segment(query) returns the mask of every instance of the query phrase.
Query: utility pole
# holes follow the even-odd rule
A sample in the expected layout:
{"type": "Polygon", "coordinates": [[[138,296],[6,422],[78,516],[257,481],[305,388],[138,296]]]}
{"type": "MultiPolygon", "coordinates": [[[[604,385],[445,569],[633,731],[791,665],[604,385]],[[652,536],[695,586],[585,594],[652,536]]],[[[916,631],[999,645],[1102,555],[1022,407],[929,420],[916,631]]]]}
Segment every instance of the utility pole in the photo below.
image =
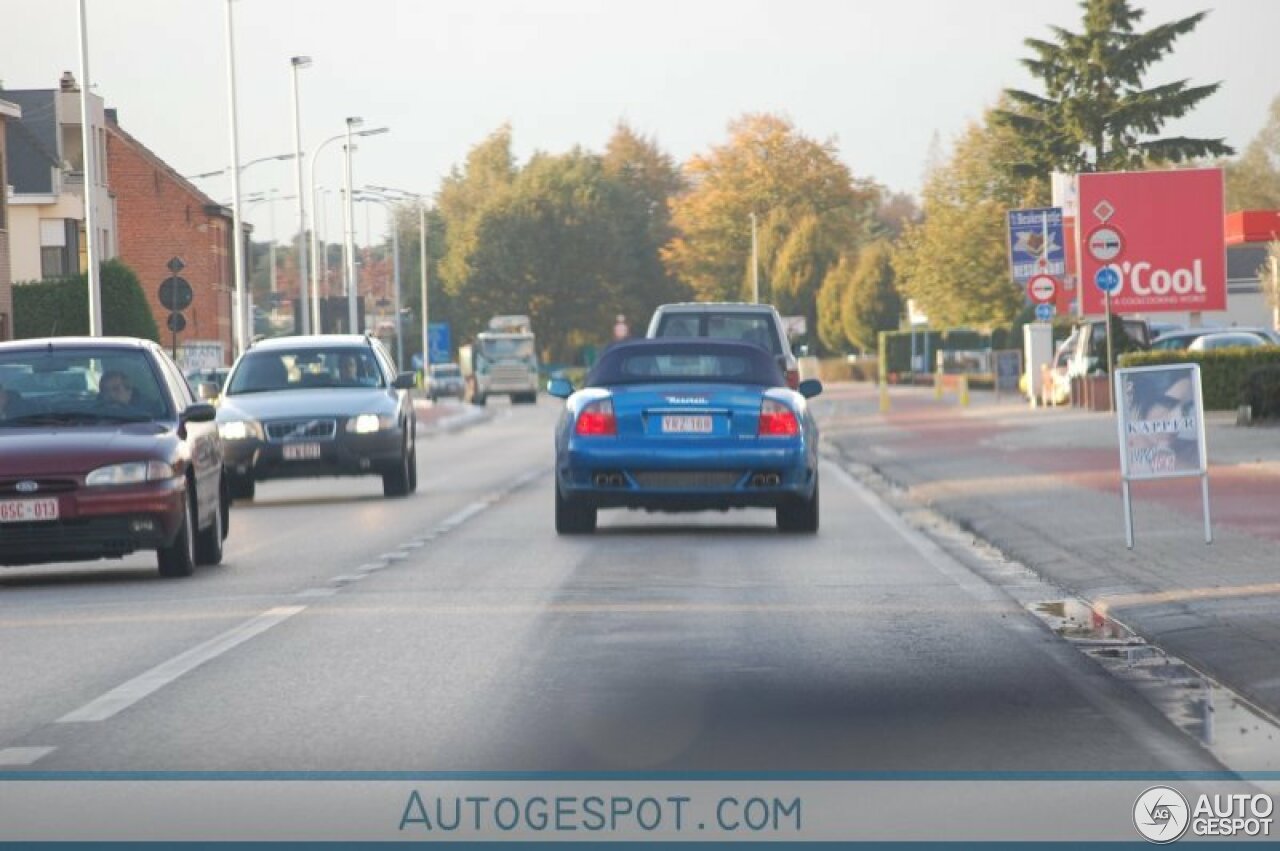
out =
{"type": "Polygon", "coordinates": [[[752,250],[752,299],[753,303],[759,303],[758,260],[757,223],[757,218],[755,212],[750,212],[751,228],[752,250]]]}

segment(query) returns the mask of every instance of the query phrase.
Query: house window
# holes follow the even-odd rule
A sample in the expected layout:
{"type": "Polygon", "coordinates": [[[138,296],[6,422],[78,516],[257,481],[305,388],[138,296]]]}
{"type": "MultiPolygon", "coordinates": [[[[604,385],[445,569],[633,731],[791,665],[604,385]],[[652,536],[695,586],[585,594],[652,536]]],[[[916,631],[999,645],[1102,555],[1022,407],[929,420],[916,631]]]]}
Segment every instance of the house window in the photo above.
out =
{"type": "Polygon", "coordinates": [[[66,227],[64,219],[40,219],[41,254],[41,275],[43,279],[59,278],[68,274],[66,227]]]}

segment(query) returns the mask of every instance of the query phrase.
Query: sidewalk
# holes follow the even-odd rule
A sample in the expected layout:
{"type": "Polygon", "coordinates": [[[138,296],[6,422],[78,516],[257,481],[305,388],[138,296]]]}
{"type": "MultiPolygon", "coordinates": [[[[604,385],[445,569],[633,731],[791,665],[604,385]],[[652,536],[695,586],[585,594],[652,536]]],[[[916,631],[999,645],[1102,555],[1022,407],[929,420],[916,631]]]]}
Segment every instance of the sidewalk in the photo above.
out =
{"type": "Polygon", "coordinates": [[[832,385],[815,403],[826,444],[848,461],[866,465],[1004,553],[1134,629],[1151,642],[1180,657],[1273,714],[1280,715],[1280,426],[1235,427],[1233,414],[1209,414],[1207,436],[1214,543],[1205,545],[1198,478],[1133,483],[1135,549],[1125,548],[1116,427],[1111,415],[1067,409],[1031,409],[1018,397],[973,393],[971,406],[961,409],[953,396],[935,400],[931,389],[891,387],[889,413],[879,414],[877,388],[867,384],[832,385]]]}
{"type": "Polygon", "coordinates": [[[457,400],[443,400],[435,402],[422,398],[414,398],[414,404],[419,430],[428,435],[435,433],[455,431],[492,418],[493,413],[490,409],[477,407],[457,400]]]}

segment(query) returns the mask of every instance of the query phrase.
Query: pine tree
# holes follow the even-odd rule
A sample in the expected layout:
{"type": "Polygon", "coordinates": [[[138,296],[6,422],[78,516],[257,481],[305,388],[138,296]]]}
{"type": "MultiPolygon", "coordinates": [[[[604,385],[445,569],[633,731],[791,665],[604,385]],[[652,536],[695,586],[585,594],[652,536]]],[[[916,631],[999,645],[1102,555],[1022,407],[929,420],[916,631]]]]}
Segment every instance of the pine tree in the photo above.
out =
{"type": "Polygon", "coordinates": [[[1202,12],[1143,31],[1136,30],[1145,12],[1130,6],[1129,0],[1082,0],[1084,31],[1077,33],[1055,25],[1053,41],[1031,38],[1023,42],[1035,55],[1021,62],[1044,86],[1044,95],[1018,90],[1006,90],[1013,108],[999,111],[999,119],[1017,131],[1025,148],[1017,170],[1042,175],[1054,169],[1075,172],[1137,169],[1154,162],[1178,162],[1233,153],[1223,140],[1180,137],[1155,138],[1167,121],[1181,117],[1219,89],[1219,83],[1193,87],[1186,79],[1146,88],[1143,80],[1151,66],[1170,53],[1176,39],[1194,30],[1208,13],[1202,12]]]}

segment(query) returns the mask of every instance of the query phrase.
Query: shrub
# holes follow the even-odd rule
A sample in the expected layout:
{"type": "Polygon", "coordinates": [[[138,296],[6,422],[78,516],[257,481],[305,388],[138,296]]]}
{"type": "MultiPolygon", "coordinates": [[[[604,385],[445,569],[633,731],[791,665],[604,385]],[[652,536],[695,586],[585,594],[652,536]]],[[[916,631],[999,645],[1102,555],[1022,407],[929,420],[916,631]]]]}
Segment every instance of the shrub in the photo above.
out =
{"type": "Polygon", "coordinates": [[[1280,364],[1280,346],[1267,346],[1256,348],[1221,349],[1203,352],[1169,351],[1157,351],[1125,354],[1119,360],[1120,367],[1130,367],[1185,363],[1196,363],[1200,365],[1205,410],[1230,410],[1245,402],[1243,394],[1247,378],[1254,369],[1280,364]]]}
{"type": "Polygon", "coordinates": [[[1247,373],[1241,390],[1241,403],[1251,406],[1253,416],[1257,418],[1280,418],[1280,362],[1255,367],[1247,373]]]}
{"type": "MultiPolygon", "coordinates": [[[[75,336],[89,334],[87,275],[13,286],[14,318],[14,335],[16,339],[56,336],[75,336]]],[[[101,295],[104,335],[140,337],[158,342],[158,328],[138,279],[132,270],[114,258],[101,264],[101,295]]]]}

